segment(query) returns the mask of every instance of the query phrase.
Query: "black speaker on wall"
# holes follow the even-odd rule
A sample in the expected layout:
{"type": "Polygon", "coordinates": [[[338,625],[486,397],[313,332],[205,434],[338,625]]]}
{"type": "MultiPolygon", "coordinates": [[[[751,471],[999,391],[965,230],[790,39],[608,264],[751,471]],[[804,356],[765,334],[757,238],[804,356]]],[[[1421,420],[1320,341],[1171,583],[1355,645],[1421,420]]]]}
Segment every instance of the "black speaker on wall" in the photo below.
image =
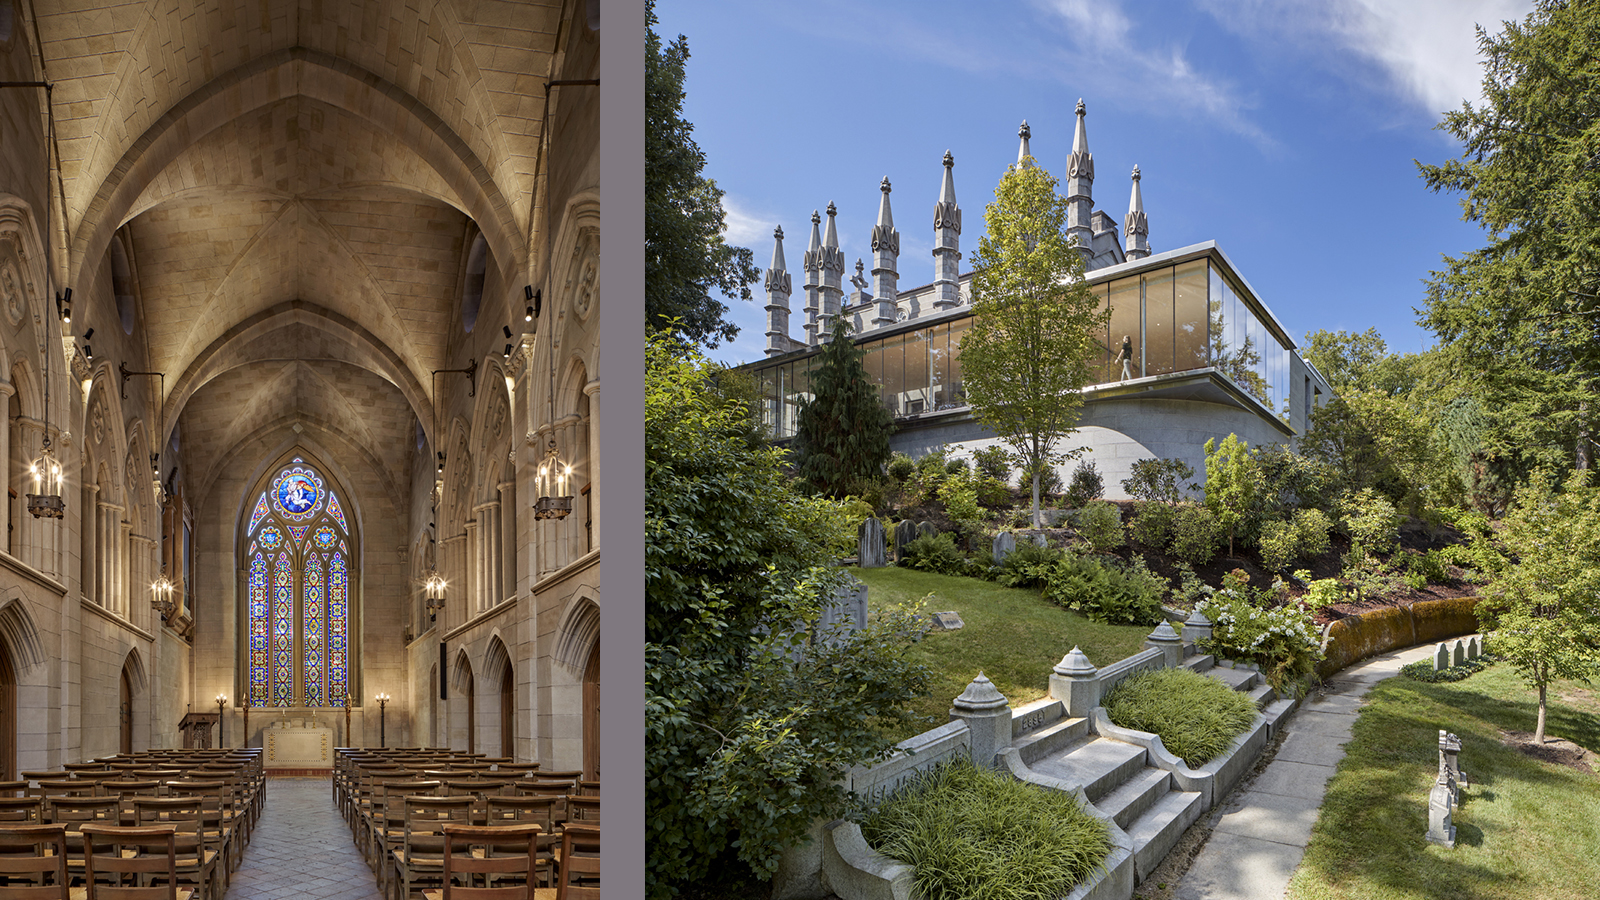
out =
{"type": "Polygon", "coordinates": [[[448,695],[447,689],[448,681],[448,677],[446,663],[446,642],[442,641],[439,644],[439,660],[438,664],[439,680],[439,695],[441,700],[448,700],[448,695]]]}

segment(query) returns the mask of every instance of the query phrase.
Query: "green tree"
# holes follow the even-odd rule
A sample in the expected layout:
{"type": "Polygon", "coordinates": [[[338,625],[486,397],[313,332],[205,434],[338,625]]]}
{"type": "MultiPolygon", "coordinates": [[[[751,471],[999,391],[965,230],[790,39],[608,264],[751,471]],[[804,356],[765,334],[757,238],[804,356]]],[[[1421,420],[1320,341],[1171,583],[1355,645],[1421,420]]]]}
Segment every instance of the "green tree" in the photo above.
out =
{"type": "Polygon", "coordinates": [[[783,451],[751,438],[749,414],[743,402],[713,382],[714,368],[664,332],[652,337],[646,352],[646,764],[649,897],[656,900],[672,897],[683,887],[741,872],[769,878],[784,846],[799,843],[812,820],[841,813],[847,796],[839,782],[849,766],[872,760],[888,747],[880,727],[894,728],[907,719],[902,703],[926,690],[927,671],[906,659],[907,623],[888,620],[854,636],[816,635],[814,621],[839,579],[829,544],[840,520],[838,503],[797,494],[782,472],[783,451]]]}
{"type": "Polygon", "coordinates": [[[1430,190],[1461,193],[1465,220],[1480,223],[1488,233],[1487,246],[1447,259],[1445,270],[1432,274],[1422,323],[1460,356],[1460,372],[1474,381],[1485,404],[1499,413],[1487,443],[1492,456],[1517,448],[1537,465],[1587,469],[1593,444],[1596,382],[1600,372],[1600,203],[1600,168],[1594,157],[1600,142],[1600,65],[1600,5],[1592,0],[1536,0],[1534,11],[1522,22],[1508,22],[1497,36],[1479,29],[1485,103],[1447,113],[1438,127],[1464,142],[1462,158],[1418,167],[1430,190]]]}
{"type": "Polygon", "coordinates": [[[972,280],[973,324],[960,345],[966,392],[976,418],[995,433],[1011,450],[1016,464],[1032,474],[1034,528],[1040,528],[1040,472],[1043,467],[1077,455],[1056,453],[1057,442],[1074,432],[1082,404],[1081,389],[1089,380],[1094,327],[1103,328],[1109,315],[1083,279],[1084,261],[1065,231],[1067,203],[1056,191],[1056,179],[1030,161],[1007,169],[986,212],[986,232],[973,259],[976,270],[972,280]]]}
{"type": "Polygon", "coordinates": [[[712,347],[734,338],[739,328],[723,319],[728,307],[713,296],[712,291],[751,300],[750,285],[761,277],[750,249],[730,246],[723,237],[725,214],[721,201],[724,192],[702,174],[706,158],[692,138],[693,125],[681,118],[688,44],[683,35],[664,47],[655,29],[654,1],[647,3],[645,209],[647,326],[651,331],[674,330],[691,341],[712,347]]]}
{"type": "Polygon", "coordinates": [[[1231,433],[1219,447],[1214,439],[1209,439],[1204,446],[1206,457],[1205,505],[1212,510],[1219,524],[1228,535],[1230,556],[1234,556],[1236,535],[1249,524],[1250,517],[1256,507],[1258,479],[1254,459],[1245,441],[1231,433]]]}
{"type": "Polygon", "coordinates": [[[863,363],[864,352],[850,340],[851,325],[846,316],[836,318],[831,341],[824,347],[810,381],[812,398],[802,403],[798,416],[795,446],[799,476],[825,494],[838,498],[850,492],[863,481],[881,477],[891,454],[889,440],[894,428],[893,419],[883,404],[880,390],[870,379],[863,363]]]}
{"type": "Polygon", "coordinates": [[[1600,652],[1600,489],[1589,484],[1588,472],[1575,472],[1559,493],[1553,490],[1544,475],[1536,475],[1518,496],[1500,537],[1515,560],[1486,589],[1477,610],[1494,652],[1509,659],[1539,696],[1535,741],[1544,742],[1547,687],[1553,679],[1564,678],[1590,682],[1597,673],[1597,656],[1600,652]]]}
{"type": "Polygon", "coordinates": [[[1391,354],[1376,327],[1361,333],[1320,330],[1306,334],[1303,356],[1317,368],[1336,392],[1343,393],[1353,390],[1373,391],[1391,397],[1408,394],[1417,384],[1420,354],[1391,354]]]}

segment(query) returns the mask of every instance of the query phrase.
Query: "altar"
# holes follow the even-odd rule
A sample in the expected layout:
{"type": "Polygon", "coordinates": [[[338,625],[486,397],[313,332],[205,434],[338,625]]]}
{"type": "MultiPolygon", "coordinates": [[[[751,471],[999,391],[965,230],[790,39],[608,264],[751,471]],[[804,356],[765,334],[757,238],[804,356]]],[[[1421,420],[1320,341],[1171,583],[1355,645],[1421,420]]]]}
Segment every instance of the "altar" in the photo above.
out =
{"type": "Polygon", "coordinates": [[[264,767],[282,769],[331,769],[333,762],[333,728],[318,723],[315,719],[276,719],[261,730],[265,753],[264,767]]]}

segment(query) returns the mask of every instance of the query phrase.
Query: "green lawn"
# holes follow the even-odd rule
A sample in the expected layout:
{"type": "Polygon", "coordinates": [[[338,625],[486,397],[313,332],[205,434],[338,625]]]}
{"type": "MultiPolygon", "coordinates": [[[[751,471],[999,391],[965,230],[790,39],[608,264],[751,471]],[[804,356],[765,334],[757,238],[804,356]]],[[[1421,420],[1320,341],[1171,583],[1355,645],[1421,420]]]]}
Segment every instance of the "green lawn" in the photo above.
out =
{"type": "MultiPolygon", "coordinates": [[[[1537,700],[1508,664],[1500,663],[1461,682],[1429,685],[1398,676],[1373,688],[1329,789],[1302,864],[1291,882],[1289,897],[1298,900],[1389,898],[1429,898],[1433,900],[1591,900],[1600,894],[1600,779],[1565,767],[1534,761],[1500,744],[1501,731],[1533,731],[1537,700]],[[1461,766],[1472,781],[1455,815],[1457,846],[1450,850],[1426,842],[1428,791],[1437,772],[1437,733],[1442,727],[1462,737],[1461,766]]],[[[1591,751],[1600,747],[1600,701],[1593,690],[1563,682],[1551,690],[1547,735],[1571,740],[1591,751]]]]}
{"type": "Polygon", "coordinates": [[[885,603],[913,603],[931,592],[936,596],[928,604],[928,612],[957,611],[966,626],[952,632],[931,632],[913,648],[914,659],[933,668],[930,695],[914,704],[915,711],[928,717],[929,723],[894,736],[898,741],[947,721],[951,702],[981,670],[1015,706],[1045,697],[1051,668],[1076,645],[1099,667],[1137,652],[1150,627],[1101,625],[1042,600],[1037,591],[1006,588],[984,580],[940,575],[897,567],[849,570],[869,585],[869,603],[874,609],[885,603]]]}

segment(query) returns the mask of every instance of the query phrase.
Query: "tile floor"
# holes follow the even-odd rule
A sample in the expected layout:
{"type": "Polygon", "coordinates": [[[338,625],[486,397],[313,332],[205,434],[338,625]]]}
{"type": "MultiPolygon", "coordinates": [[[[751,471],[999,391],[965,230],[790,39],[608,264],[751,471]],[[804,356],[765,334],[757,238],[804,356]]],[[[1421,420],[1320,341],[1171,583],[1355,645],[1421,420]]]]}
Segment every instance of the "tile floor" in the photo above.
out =
{"type": "Polygon", "coordinates": [[[270,777],[265,806],[239,869],[234,873],[225,900],[384,900],[374,877],[354,843],[351,832],[332,801],[330,779],[325,777],[270,777]]]}

